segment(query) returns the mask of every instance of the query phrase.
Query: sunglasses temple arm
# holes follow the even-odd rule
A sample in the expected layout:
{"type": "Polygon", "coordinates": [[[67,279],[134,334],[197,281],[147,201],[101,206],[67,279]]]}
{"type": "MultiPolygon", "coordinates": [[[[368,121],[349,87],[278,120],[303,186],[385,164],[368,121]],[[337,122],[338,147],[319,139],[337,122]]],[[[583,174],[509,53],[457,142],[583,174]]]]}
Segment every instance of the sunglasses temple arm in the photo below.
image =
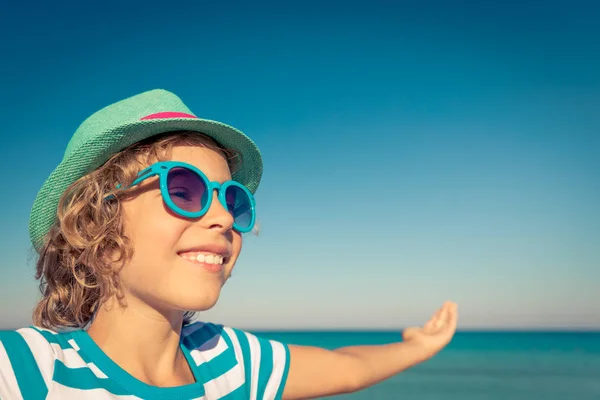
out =
{"type": "MultiPolygon", "coordinates": [[[[116,187],[117,191],[122,189],[124,190],[132,187],[137,185],[146,179],[151,177],[157,175],[157,173],[151,169],[149,169],[139,173],[137,178],[132,182],[132,184],[124,188],[122,188],[122,184],[117,184],[116,187]]],[[[107,195],[104,200],[109,200],[115,197],[114,195],[107,195]]]]}

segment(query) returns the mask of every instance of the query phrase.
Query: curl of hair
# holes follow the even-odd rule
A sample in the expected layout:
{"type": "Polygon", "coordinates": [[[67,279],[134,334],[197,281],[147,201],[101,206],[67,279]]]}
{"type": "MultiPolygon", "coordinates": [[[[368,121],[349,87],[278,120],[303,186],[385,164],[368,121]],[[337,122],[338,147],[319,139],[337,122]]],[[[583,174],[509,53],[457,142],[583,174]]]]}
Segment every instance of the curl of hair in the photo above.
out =
{"type": "MultiPolygon", "coordinates": [[[[125,234],[119,198],[121,193],[116,188],[118,183],[126,187],[133,181],[140,170],[157,161],[167,160],[173,147],[177,145],[202,146],[212,148],[223,153],[227,159],[232,173],[237,169],[241,162],[240,155],[231,150],[222,148],[213,142],[207,142],[207,137],[196,132],[170,132],[135,144],[116,154],[101,167],[76,181],[62,194],[57,211],[57,219],[45,239],[37,261],[35,278],[40,280],[39,287],[42,297],[34,309],[33,324],[49,329],[70,328],[83,328],[90,322],[99,306],[114,295],[120,302],[124,298],[119,276],[120,270],[134,254],[130,241],[125,234]],[[105,200],[112,195],[111,200],[105,200]]],[[[185,312],[183,321],[188,322],[194,316],[194,312],[185,312]]]]}

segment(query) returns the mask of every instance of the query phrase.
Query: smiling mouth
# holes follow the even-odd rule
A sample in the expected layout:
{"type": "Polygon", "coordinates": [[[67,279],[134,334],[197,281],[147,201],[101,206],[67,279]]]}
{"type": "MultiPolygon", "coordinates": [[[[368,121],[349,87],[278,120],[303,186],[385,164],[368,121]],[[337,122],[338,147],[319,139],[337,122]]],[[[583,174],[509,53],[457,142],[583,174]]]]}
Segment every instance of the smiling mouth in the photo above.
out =
{"type": "Polygon", "coordinates": [[[211,271],[216,272],[221,270],[224,263],[228,260],[222,255],[214,253],[200,252],[187,252],[185,253],[180,253],[179,256],[190,263],[202,266],[211,271]]]}

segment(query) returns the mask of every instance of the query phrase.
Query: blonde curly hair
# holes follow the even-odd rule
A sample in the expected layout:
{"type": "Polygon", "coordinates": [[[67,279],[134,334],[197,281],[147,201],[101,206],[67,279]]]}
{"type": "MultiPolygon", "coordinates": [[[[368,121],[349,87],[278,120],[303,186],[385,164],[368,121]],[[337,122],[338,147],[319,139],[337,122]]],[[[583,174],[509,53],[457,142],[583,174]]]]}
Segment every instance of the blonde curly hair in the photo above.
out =
{"type": "MultiPolygon", "coordinates": [[[[119,271],[132,256],[133,251],[125,234],[119,198],[121,194],[115,190],[117,183],[126,186],[132,183],[139,171],[155,162],[169,159],[172,148],[181,145],[200,146],[212,148],[224,154],[233,174],[241,162],[240,154],[232,150],[223,148],[207,137],[196,132],[179,131],[159,135],[133,145],[116,154],[99,168],[73,183],[62,195],[57,210],[57,220],[45,238],[36,266],[36,279],[40,280],[39,287],[42,297],[34,309],[33,320],[35,325],[49,329],[66,328],[82,328],[90,322],[99,306],[113,296],[123,300],[122,288],[119,278],[119,271]],[[106,197],[112,195],[114,200],[106,201],[106,197]]],[[[193,316],[194,312],[186,312],[184,318],[187,323],[193,316]]]]}

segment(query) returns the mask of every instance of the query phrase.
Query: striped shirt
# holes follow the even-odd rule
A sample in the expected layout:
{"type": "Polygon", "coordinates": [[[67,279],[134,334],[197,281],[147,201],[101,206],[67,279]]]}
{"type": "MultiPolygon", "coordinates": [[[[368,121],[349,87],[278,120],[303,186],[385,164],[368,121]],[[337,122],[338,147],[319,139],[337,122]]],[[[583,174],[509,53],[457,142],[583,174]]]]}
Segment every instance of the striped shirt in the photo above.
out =
{"type": "Polygon", "coordinates": [[[202,400],[281,399],[289,368],[289,349],[285,344],[265,339],[243,331],[208,323],[197,322],[183,327],[180,345],[197,382],[183,386],[162,388],[149,385],[133,377],[115,363],[101,350],[84,330],[60,333],[36,327],[23,328],[15,331],[0,331],[0,400],[58,399],[64,400],[79,399],[115,399],[123,400],[146,399],[195,399],[202,400]]]}

